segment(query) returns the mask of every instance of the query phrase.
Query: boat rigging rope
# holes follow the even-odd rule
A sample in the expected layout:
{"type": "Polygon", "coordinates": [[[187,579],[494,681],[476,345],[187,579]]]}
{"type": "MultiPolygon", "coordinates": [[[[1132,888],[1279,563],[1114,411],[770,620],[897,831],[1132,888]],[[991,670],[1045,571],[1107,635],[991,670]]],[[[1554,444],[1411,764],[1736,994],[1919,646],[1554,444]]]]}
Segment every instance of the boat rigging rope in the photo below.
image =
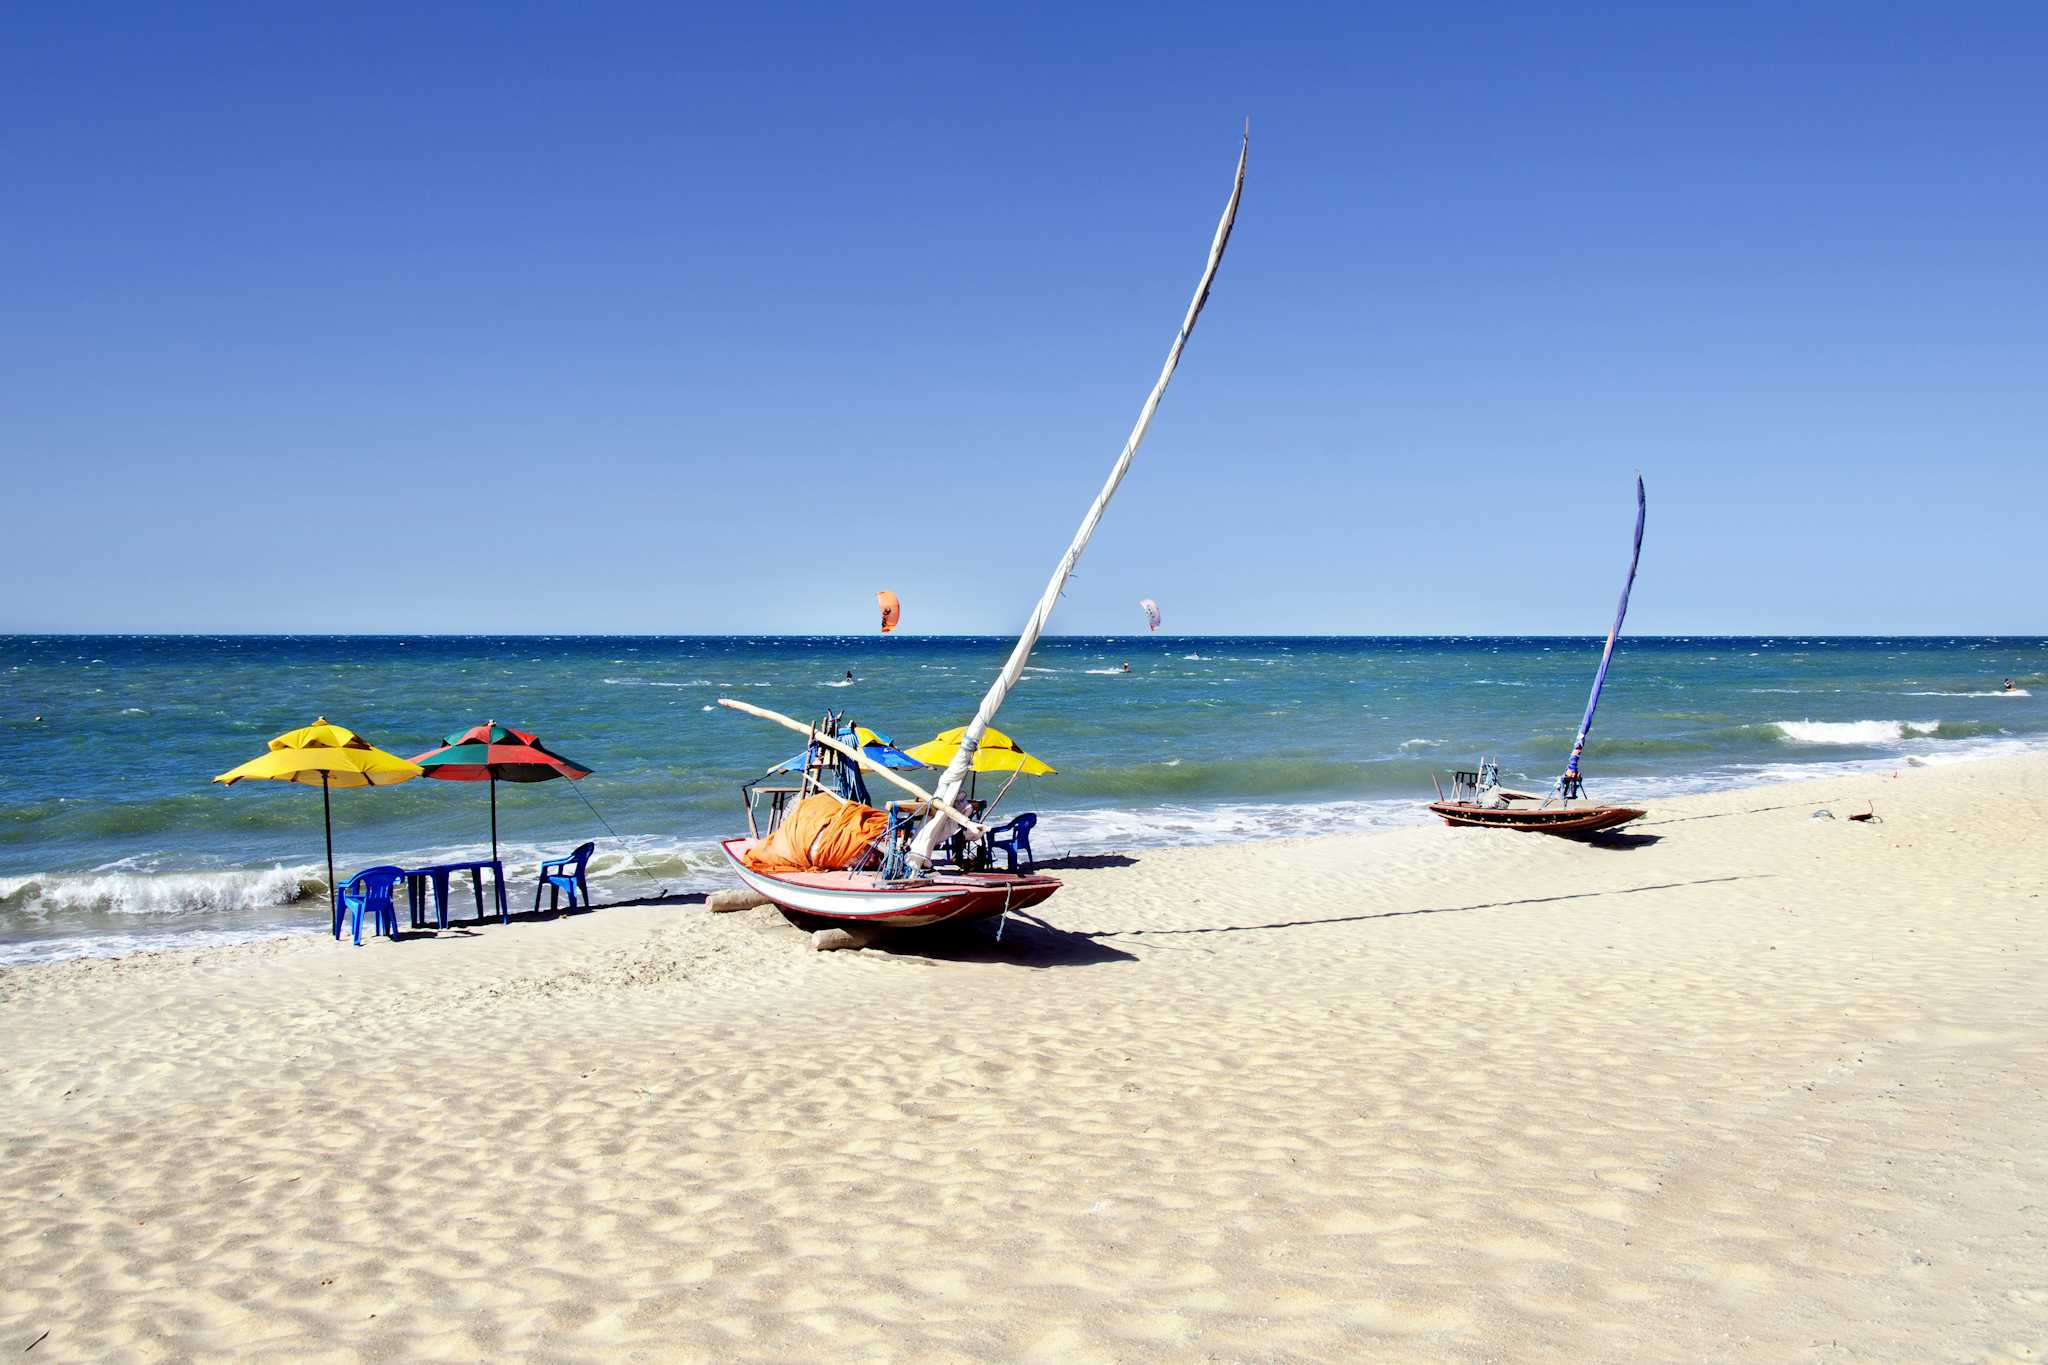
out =
{"type": "MultiPolygon", "coordinates": [[[[638,855],[610,825],[582,791],[576,782],[572,781],[567,786],[578,797],[611,838],[621,846],[634,870],[648,876],[648,880],[655,880],[640,861],[638,855]]],[[[656,899],[665,898],[669,892],[665,884],[660,886],[656,899]]]]}
{"type": "Polygon", "coordinates": [[[1012,885],[1006,884],[1004,894],[1004,906],[998,920],[997,942],[1000,943],[1010,914],[1010,902],[1013,889],[1012,885]]]}

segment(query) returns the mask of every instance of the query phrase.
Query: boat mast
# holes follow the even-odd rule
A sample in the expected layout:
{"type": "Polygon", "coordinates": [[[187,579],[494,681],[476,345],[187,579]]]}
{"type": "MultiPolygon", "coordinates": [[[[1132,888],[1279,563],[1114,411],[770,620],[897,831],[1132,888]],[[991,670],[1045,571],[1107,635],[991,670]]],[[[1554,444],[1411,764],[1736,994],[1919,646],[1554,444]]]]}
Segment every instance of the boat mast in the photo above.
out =
{"type": "Polygon", "coordinates": [[[1560,777],[1552,794],[1554,799],[1571,799],[1581,795],[1582,787],[1579,766],[1626,612],[1639,561],[1645,522],[1646,504],[1643,480],[1638,472],[1636,487],[1638,505],[1631,560],[1621,593],[1616,616],[1607,638],[1589,697],[1588,703],[1564,772],[1560,777]]]}
{"type": "MultiPolygon", "coordinates": [[[[1056,603],[1140,446],[1206,300],[1231,234],[1242,193],[1248,150],[1248,121],[1231,192],[1212,241],[1204,272],[1162,369],[1106,481],[1086,513],[1069,547],[1059,560],[1006,665],[991,686],[959,742],[959,746],[936,787],[940,804],[950,805],[958,795],[981,740],[1005,698],[1020,677],[1056,603]]],[[[933,851],[955,826],[952,819],[941,813],[925,823],[909,853],[920,864],[929,864],[933,851]]]]}

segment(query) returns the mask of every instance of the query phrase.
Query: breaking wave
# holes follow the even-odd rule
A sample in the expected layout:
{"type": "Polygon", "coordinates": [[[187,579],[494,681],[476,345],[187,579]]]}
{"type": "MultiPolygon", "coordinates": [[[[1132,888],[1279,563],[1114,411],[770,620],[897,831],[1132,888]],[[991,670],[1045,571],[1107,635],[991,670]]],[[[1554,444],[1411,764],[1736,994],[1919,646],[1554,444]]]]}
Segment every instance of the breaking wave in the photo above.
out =
{"type": "Polygon", "coordinates": [[[1775,730],[1783,739],[1804,744],[1870,745],[1893,743],[1906,739],[1935,737],[1943,728],[1940,721],[1880,720],[1874,719],[1853,721],[1772,721],[1766,728],[1775,730]]]}
{"type": "Polygon", "coordinates": [[[2017,687],[2011,690],[1949,691],[1911,691],[1900,695],[1915,696],[1978,698],[2004,697],[2021,698],[2032,696],[2029,690],[2017,687]]]}
{"type": "Polygon", "coordinates": [[[1033,839],[1041,857],[1132,849],[1242,842],[1421,824],[1430,818],[1420,798],[1299,803],[1235,803],[1197,806],[1165,803],[1145,808],[1087,808],[1045,812],[1033,839]]]}
{"type": "MultiPolygon", "coordinates": [[[[261,912],[318,910],[327,897],[323,867],[274,865],[266,868],[160,872],[114,871],[41,872],[0,878],[0,914],[7,917],[90,916],[262,918],[261,912]]],[[[588,867],[591,879],[608,878],[605,901],[647,895],[664,888],[679,895],[725,886],[725,861],[713,843],[678,842],[642,836],[601,842],[588,867]]],[[[501,847],[509,894],[514,897],[522,880],[530,887],[532,870],[542,856],[559,856],[560,848],[508,843],[501,847]]],[[[397,863],[413,866],[487,856],[487,849],[445,846],[398,855],[397,863]]],[[[467,883],[458,875],[456,893],[468,896],[467,883]]],[[[352,875],[354,867],[343,867],[340,875],[352,875]]]]}
{"type": "Polygon", "coordinates": [[[324,896],[325,880],[320,869],[279,867],[157,874],[126,872],[44,873],[0,879],[0,911],[40,916],[54,913],[81,912],[102,915],[170,915],[192,913],[244,912],[279,908],[303,901],[316,902],[324,896]]]}

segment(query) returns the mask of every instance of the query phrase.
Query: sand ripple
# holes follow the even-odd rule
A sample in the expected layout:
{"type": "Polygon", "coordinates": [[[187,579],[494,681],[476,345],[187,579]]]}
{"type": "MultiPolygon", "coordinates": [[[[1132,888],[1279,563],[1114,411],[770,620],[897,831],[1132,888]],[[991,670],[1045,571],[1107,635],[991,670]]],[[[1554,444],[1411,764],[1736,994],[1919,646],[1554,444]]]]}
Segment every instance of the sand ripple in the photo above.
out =
{"type": "Polygon", "coordinates": [[[120,1357],[684,1359],[2028,1359],[2048,1345],[2048,1262],[2038,1232],[2048,1173],[2048,963],[2041,932],[2048,763],[2026,760],[1666,802],[1632,848],[1438,829],[1161,853],[1077,870],[1046,918],[894,952],[814,954],[771,912],[712,918],[688,907],[638,907],[360,950],[296,941],[0,972],[7,1055],[0,1062],[0,1347],[46,1360],[120,1357]],[[1809,820],[1812,807],[1872,799],[1886,823],[1809,820]]]}

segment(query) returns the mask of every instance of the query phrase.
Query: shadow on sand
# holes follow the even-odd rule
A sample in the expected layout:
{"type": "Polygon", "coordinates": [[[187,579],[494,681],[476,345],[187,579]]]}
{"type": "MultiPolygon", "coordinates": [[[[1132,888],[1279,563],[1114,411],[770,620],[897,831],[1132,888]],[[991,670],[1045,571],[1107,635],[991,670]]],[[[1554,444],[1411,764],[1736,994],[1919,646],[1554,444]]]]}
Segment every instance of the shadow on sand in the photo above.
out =
{"type": "Polygon", "coordinates": [[[1643,828],[1695,821],[1728,818],[1734,816],[1780,811],[1812,809],[1812,803],[1793,803],[1730,811],[1718,812],[1656,820],[1635,822],[1632,828],[1643,828]]]}
{"type": "Polygon", "coordinates": [[[995,921],[982,921],[910,931],[883,937],[866,951],[949,962],[1012,965],[1033,968],[1076,967],[1137,960],[1136,955],[1098,941],[1101,936],[1065,931],[1024,912],[1011,912],[998,939],[995,921]]]}
{"type": "MultiPolygon", "coordinates": [[[[593,904],[572,909],[565,905],[555,909],[542,905],[538,910],[511,905],[507,925],[533,924],[583,916],[606,910],[637,907],[701,907],[707,900],[706,892],[662,895],[593,904]]],[[[408,909],[400,908],[400,932],[395,940],[476,937],[479,930],[502,925],[495,911],[490,909],[481,920],[476,919],[472,905],[450,905],[450,923],[446,930],[437,930],[433,910],[426,911],[424,923],[418,926],[411,925],[408,909]]]]}
{"type": "Polygon", "coordinates": [[[1138,865],[1139,858],[1123,853],[1107,853],[1103,854],[1075,854],[1053,859],[1038,859],[1033,866],[1034,871],[1048,872],[1126,868],[1138,865]]]}
{"type": "Polygon", "coordinates": [[[1588,847],[1612,850],[1625,850],[1649,847],[1661,841],[1662,835],[1638,833],[1628,829],[1622,829],[1595,833],[1580,838],[1575,841],[1588,847]]]}
{"type": "Polygon", "coordinates": [[[1088,932],[1078,936],[1099,939],[1144,935],[1151,937],[1270,931],[1450,913],[1461,913],[1584,900],[1754,879],[1754,876],[1726,876],[1553,896],[1524,898],[1466,905],[1377,912],[1346,916],[1249,924],[1088,932]]]}

